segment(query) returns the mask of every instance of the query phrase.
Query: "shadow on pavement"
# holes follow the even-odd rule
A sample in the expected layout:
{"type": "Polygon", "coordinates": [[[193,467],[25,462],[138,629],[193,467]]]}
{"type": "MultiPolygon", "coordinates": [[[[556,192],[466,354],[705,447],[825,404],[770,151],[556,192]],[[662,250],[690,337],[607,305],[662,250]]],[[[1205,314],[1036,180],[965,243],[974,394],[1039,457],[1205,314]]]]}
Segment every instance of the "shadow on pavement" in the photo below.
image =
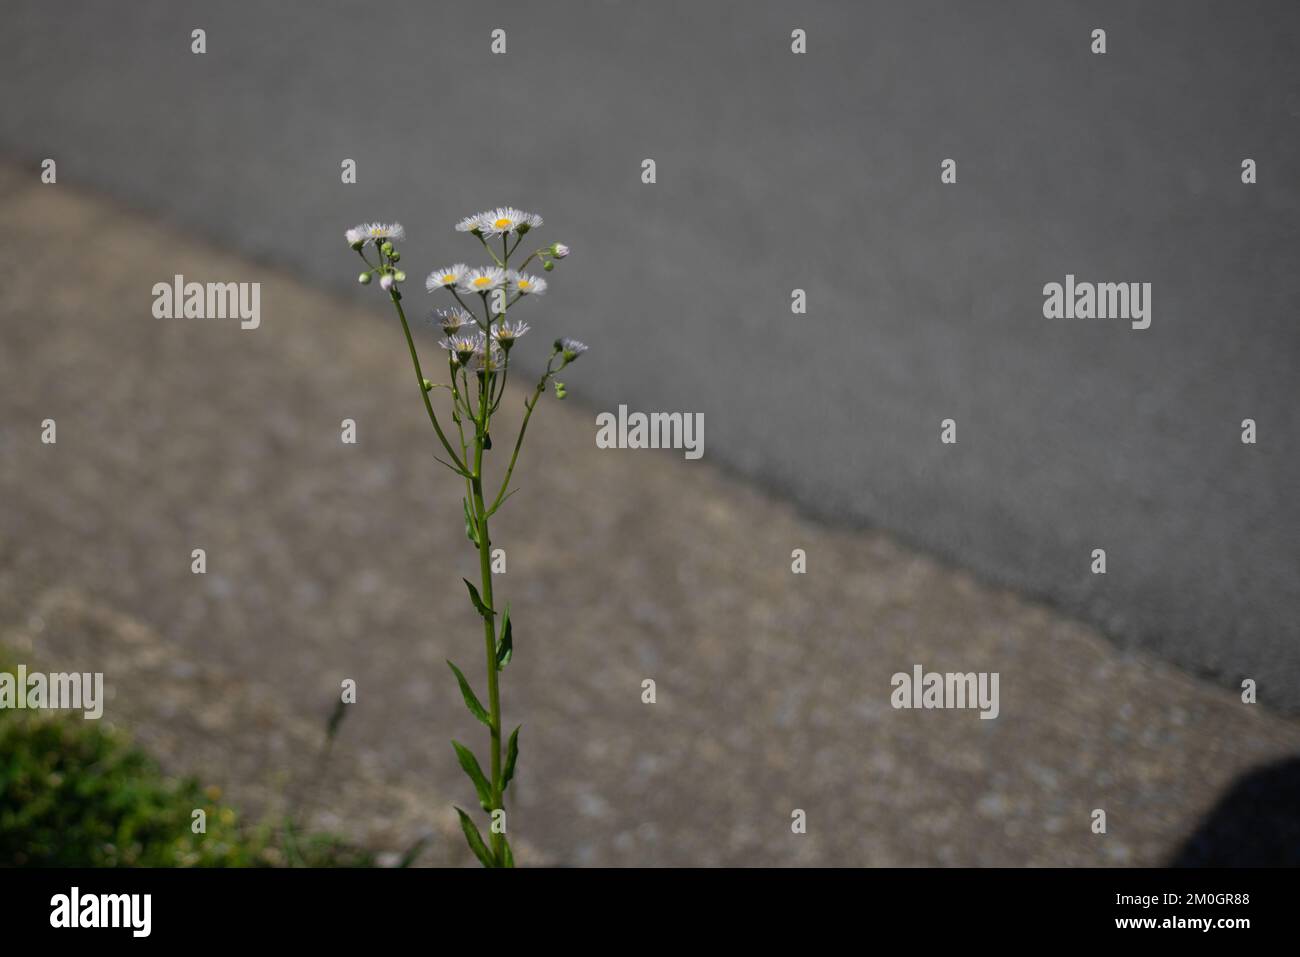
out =
{"type": "Polygon", "coordinates": [[[1293,757],[1249,772],[1238,778],[1169,863],[1177,867],[1300,867],[1300,757],[1293,757]]]}

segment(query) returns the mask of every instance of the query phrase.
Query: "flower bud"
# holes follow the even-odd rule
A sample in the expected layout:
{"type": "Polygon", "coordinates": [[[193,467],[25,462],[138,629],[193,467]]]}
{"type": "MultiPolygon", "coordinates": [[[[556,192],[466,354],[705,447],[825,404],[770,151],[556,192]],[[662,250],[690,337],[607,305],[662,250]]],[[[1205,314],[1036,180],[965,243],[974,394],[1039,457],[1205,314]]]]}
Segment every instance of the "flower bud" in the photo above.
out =
{"type": "Polygon", "coordinates": [[[385,255],[391,255],[394,251],[393,244],[389,241],[385,240],[380,247],[380,251],[385,255]]]}
{"type": "Polygon", "coordinates": [[[406,275],[404,271],[400,270],[396,270],[394,274],[394,278],[396,282],[404,282],[406,279],[406,275]]]}
{"type": "Polygon", "coordinates": [[[552,255],[557,259],[562,259],[567,257],[570,252],[570,248],[566,245],[557,242],[552,245],[551,250],[552,255]]]}
{"type": "Polygon", "coordinates": [[[390,291],[393,287],[394,281],[393,275],[389,273],[385,273],[380,280],[380,287],[386,291],[390,291]]]}
{"type": "Polygon", "coordinates": [[[367,285],[370,284],[372,278],[370,272],[362,272],[358,277],[358,282],[363,285],[367,285]]]}
{"type": "Polygon", "coordinates": [[[389,256],[392,262],[396,262],[400,260],[401,256],[400,252],[393,250],[389,256]]]}
{"type": "Polygon", "coordinates": [[[554,268],[554,263],[548,259],[543,266],[544,271],[551,272],[554,268]]]}

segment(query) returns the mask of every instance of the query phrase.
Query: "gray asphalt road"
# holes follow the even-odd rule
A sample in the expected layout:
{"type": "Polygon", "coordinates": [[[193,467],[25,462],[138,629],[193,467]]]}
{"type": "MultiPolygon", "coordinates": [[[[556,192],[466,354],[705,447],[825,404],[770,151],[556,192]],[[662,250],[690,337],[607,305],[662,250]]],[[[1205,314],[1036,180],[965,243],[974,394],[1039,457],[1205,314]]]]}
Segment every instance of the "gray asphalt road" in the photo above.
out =
{"type": "MultiPolygon", "coordinates": [[[[61,183],[89,183],[267,262],[344,290],[355,268],[340,231],[360,218],[402,218],[412,274],[471,252],[449,226],[464,212],[510,202],[547,215],[546,239],[565,239],[577,252],[554,278],[551,314],[596,350],[571,392],[591,407],[704,412],[707,455],[837,523],[879,525],[993,579],[1045,597],[1127,641],[1228,683],[1255,676],[1265,703],[1300,708],[1295,420],[1300,182],[1300,9],[1294,4],[878,4],[227,4],[158,3],[123,5],[9,3],[0,48],[0,149],[31,164],[55,156],[61,183]],[[1065,278],[1152,282],[1152,327],[1140,332],[1118,322],[1044,320],[1042,286],[1065,278]],[[940,185],[940,160],[958,160],[958,184],[940,185]],[[1089,573],[1092,548],[1108,550],[1108,575],[1089,573]],[[793,287],[808,290],[808,315],[790,315],[793,287]],[[808,30],[808,54],[789,53],[792,28],[808,30]],[[1258,421],[1258,445],[1240,443],[1241,419],[1258,421]],[[1257,160],[1259,184],[1241,185],[1242,158],[1257,160]],[[1107,29],[1108,53],[1089,53],[1092,28],[1107,29]],[[507,30],[508,53],[490,55],[489,32],[507,30]],[[943,418],[957,420],[958,444],[939,444],[943,418]],[[342,159],[358,160],[359,183],[340,183],[342,159]],[[207,30],[207,54],[189,52],[193,28],[207,30]],[[645,157],[657,160],[657,184],[639,181],[645,157]]],[[[170,262],[139,278],[142,310],[170,262]]]]}

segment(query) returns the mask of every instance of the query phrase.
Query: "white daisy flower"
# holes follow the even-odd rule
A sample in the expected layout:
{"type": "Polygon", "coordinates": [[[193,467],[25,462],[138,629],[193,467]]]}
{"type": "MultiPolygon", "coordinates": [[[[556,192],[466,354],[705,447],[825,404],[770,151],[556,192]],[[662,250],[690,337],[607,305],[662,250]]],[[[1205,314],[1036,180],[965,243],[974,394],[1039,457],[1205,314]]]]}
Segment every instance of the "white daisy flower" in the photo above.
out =
{"type": "Polygon", "coordinates": [[[451,266],[438,269],[429,274],[426,280],[426,288],[430,291],[457,284],[461,281],[470,269],[465,263],[458,263],[451,266]]]}
{"type": "Polygon", "coordinates": [[[463,329],[470,327],[478,328],[474,318],[466,311],[458,306],[450,309],[437,309],[432,319],[440,325],[444,333],[449,337],[455,336],[463,329]]]}
{"type": "Polygon", "coordinates": [[[573,338],[566,337],[557,341],[566,363],[571,362],[588,350],[588,346],[580,341],[573,338]]]}
{"type": "Polygon", "coordinates": [[[467,232],[472,232],[479,228],[479,219],[484,214],[472,214],[457,222],[455,226],[456,231],[467,232]]]}
{"type": "Polygon", "coordinates": [[[520,321],[512,322],[503,320],[492,328],[492,336],[503,348],[508,350],[516,340],[528,332],[530,327],[526,322],[520,321]]]}
{"type": "Polygon", "coordinates": [[[346,231],[345,235],[350,245],[360,242],[364,244],[380,244],[386,240],[401,240],[405,238],[404,227],[398,223],[363,223],[346,231]]]}
{"type": "Polygon", "coordinates": [[[462,364],[466,363],[479,352],[483,338],[482,333],[474,335],[450,335],[445,339],[439,342],[440,347],[452,352],[462,364]]]}
{"type": "Polygon", "coordinates": [[[547,287],[547,280],[531,276],[525,273],[519,273],[511,269],[507,275],[508,284],[510,289],[522,295],[529,294],[539,295],[544,293],[547,287]]]}
{"type": "Polygon", "coordinates": [[[516,209],[512,207],[499,207],[493,210],[483,212],[474,217],[478,229],[487,237],[496,237],[507,235],[523,234],[542,225],[543,221],[541,216],[516,209]]]}
{"type": "Polygon", "coordinates": [[[460,281],[459,291],[467,293],[475,292],[486,293],[504,286],[506,278],[505,270],[499,267],[490,266],[467,271],[460,281]]]}

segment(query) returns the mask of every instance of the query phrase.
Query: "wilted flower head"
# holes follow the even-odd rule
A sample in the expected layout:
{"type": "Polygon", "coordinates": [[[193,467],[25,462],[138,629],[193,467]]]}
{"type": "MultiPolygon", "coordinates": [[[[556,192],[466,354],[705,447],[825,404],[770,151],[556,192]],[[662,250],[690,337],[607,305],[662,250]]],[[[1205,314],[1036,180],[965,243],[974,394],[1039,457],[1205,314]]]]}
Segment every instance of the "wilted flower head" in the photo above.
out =
{"type": "Polygon", "coordinates": [[[459,288],[461,292],[472,292],[485,293],[501,287],[505,281],[506,275],[505,270],[494,266],[490,266],[467,271],[460,281],[459,288]]]}
{"type": "Polygon", "coordinates": [[[438,269],[430,273],[426,280],[426,288],[431,291],[459,283],[469,271],[469,267],[463,263],[458,263],[451,266],[438,269]]]}
{"type": "Polygon", "coordinates": [[[539,295],[544,293],[547,287],[547,283],[545,279],[534,277],[527,274],[510,270],[507,275],[508,284],[510,288],[522,295],[529,294],[539,295]]]}
{"type": "Polygon", "coordinates": [[[349,245],[380,243],[386,240],[402,240],[405,236],[404,227],[398,223],[364,223],[349,229],[344,233],[349,245]]]}
{"type": "Polygon", "coordinates": [[[490,352],[482,346],[483,341],[481,337],[479,350],[475,354],[475,369],[479,372],[498,372],[503,368],[506,360],[504,350],[494,342],[491,346],[490,352]]]}
{"type": "Polygon", "coordinates": [[[464,328],[477,325],[472,316],[466,311],[458,306],[450,309],[435,309],[434,319],[441,327],[444,333],[449,337],[454,336],[464,328]]]}
{"type": "Polygon", "coordinates": [[[522,234],[542,225],[543,221],[541,216],[516,209],[512,207],[500,207],[464,218],[456,227],[459,231],[477,231],[487,237],[522,234]]]}

